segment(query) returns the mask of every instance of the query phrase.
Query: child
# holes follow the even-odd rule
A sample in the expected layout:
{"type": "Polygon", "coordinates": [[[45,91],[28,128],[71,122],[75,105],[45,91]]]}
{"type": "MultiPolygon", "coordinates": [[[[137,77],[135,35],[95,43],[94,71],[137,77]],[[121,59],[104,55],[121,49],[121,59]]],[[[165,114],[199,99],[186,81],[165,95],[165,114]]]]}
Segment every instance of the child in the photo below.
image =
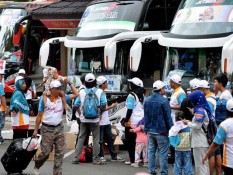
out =
{"type": "Polygon", "coordinates": [[[173,174],[178,175],[182,175],[182,169],[184,169],[184,174],[187,175],[191,175],[193,174],[192,167],[192,162],[191,145],[190,128],[183,124],[184,114],[182,111],[179,111],[175,113],[175,122],[171,129],[169,131],[169,137],[170,143],[174,148],[175,146],[175,161],[173,170],[173,174]]]}
{"type": "Polygon", "coordinates": [[[144,127],[144,117],[139,121],[137,126],[131,125],[129,126],[133,129],[128,130],[131,132],[133,132],[137,134],[136,140],[135,153],[135,161],[131,166],[135,167],[139,167],[140,157],[141,159],[141,154],[142,152],[143,160],[143,166],[146,167],[148,166],[148,163],[147,148],[148,141],[147,134],[143,131],[144,127]]]}
{"type": "MultiPolygon", "coordinates": [[[[49,88],[50,88],[49,86],[52,81],[54,80],[63,81],[64,81],[68,78],[58,75],[57,69],[53,67],[46,67],[43,72],[44,74],[44,79],[42,83],[41,82],[40,87],[43,83],[45,87],[45,91],[43,93],[43,99],[45,106],[46,109],[47,107],[47,96],[51,95],[49,88]]],[[[60,91],[62,92],[58,95],[62,98],[62,101],[64,109],[66,109],[66,100],[64,91],[60,91]]]]}

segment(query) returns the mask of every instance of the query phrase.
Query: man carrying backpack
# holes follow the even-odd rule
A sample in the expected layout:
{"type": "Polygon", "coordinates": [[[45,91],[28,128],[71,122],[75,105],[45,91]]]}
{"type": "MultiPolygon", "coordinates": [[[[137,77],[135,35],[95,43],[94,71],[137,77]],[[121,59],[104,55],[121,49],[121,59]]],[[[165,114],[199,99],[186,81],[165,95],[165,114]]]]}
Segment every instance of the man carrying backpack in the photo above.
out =
{"type": "Polygon", "coordinates": [[[103,112],[106,108],[107,101],[104,95],[103,90],[96,88],[96,80],[95,76],[91,73],[88,73],[85,77],[85,82],[86,88],[81,90],[80,91],[80,95],[75,101],[75,105],[79,108],[78,112],[79,112],[81,122],[80,125],[80,130],[78,139],[78,143],[75,151],[75,155],[72,162],[74,164],[78,164],[81,153],[88,129],[92,132],[93,138],[93,164],[98,165],[105,164],[100,159],[98,155],[99,153],[100,147],[99,143],[100,137],[99,117],[102,110],[103,112]]]}

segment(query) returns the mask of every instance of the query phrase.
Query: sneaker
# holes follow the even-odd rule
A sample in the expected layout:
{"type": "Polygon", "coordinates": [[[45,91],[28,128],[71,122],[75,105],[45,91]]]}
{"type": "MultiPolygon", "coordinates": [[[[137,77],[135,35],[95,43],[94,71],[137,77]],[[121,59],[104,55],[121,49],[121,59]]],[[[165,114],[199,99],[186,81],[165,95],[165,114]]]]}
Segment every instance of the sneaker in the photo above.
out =
{"type": "Polygon", "coordinates": [[[79,161],[78,160],[74,160],[73,159],[72,164],[79,164],[79,161]]]}
{"type": "Polygon", "coordinates": [[[100,157],[100,161],[105,162],[106,162],[106,159],[104,157],[100,157]]]}
{"type": "Polygon", "coordinates": [[[143,167],[148,167],[148,163],[146,162],[144,162],[143,167]]]}
{"type": "Polygon", "coordinates": [[[137,163],[132,163],[131,166],[137,168],[139,167],[139,164],[137,163]]]}
{"type": "Polygon", "coordinates": [[[108,163],[106,162],[104,162],[100,160],[96,161],[94,161],[93,164],[96,165],[103,165],[108,163]]]}
{"type": "Polygon", "coordinates": [[[39,175],[39,169],[38,169],[34,167],[34,175],[39,175]]]}
{"type": "Polygon", "coordinates": [[[118,156],[116,157],[111,159],[111,161],[117,161],[122,162],[126,160],[118,156]]]}
{"type": "Polygon", "coordinates": [[[131,162],[129,161],[125,161],[126,166],[127,165],[131,165],[131,162]]]}

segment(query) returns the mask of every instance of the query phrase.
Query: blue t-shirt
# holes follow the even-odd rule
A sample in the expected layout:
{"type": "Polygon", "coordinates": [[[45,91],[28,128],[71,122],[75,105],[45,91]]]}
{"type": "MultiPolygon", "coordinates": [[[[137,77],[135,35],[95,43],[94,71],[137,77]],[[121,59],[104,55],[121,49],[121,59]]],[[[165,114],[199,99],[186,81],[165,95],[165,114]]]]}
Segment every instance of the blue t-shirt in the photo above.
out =
{"type": "Polygon", "coordinates": [[[182,93],[181,93],[178,98],[177,100],[178,100],[179,105],[181,105],[182,101],[186,98],[186,94],[182,93]]]}
{"type": "Polygon", "coordinates": [[[127,109],[133,109],[135,105],[135,98],[131,95],[129,95],[126,100],[126,105],[127,109]]]}
{"type": "Polygon", "coordinates": [[[4,88],[1,82],[0,84],[0,96],[4,96],[5,95],[4,90],[4,88]]]}

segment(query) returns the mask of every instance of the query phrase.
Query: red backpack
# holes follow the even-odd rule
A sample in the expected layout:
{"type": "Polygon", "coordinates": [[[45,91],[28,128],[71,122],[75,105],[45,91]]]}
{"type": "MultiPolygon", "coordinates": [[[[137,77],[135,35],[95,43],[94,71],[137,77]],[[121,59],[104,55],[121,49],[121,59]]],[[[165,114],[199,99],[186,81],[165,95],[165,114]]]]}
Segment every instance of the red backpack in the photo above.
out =
{"type": "Polygon", "coordinates": [[[92,145],[87,145],[89,146],[85,146],[82,150],[79,160],[79,162],[88,163],[92,162],[92,152],[93,148],[92,145]]]}

